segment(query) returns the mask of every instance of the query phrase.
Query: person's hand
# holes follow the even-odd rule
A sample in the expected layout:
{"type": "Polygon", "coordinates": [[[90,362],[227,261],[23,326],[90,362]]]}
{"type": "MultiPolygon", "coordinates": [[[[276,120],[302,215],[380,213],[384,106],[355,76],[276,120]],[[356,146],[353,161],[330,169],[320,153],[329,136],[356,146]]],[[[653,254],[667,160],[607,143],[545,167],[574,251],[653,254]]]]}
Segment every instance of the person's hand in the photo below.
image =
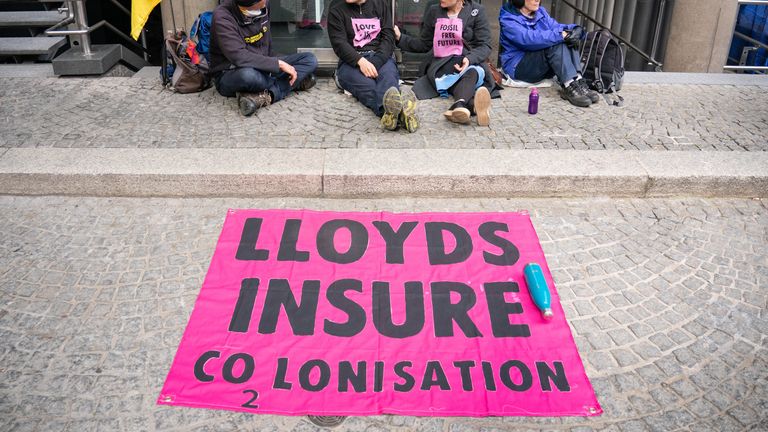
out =
{"type": "Polygon", "coordinates": [[[461,72],[469,66],[469,62],[468,58],[464,57],[461,65],[456,64],[455,66],[454,64],[455,69],[460,73],[461,72]]]}
{"type": "Polygon", "coordinates": [[[398,41],[399,41],[401,37],[401,33],[399,27],[396,25],[394,25],[395,40],[398,41]]]}
{"type": "Polygon", "coordinates": [[[375,66],[369,61],[362,56],[358,62],[358,66],[365,77],[374,79],[378,77],[378,72],[375,66]]]}
{"type": "Polygon", "coordinates": [[[279,63],[279,69],[283,72],[289,75],[290,77],[289,85],[291,85],[292,86],[295,82],[297,78],[297,73],[294,67],[282,60],[279,60],[278,65],[279,63]]]}
{"type": "Polygon", "coordinates": [[[564,41],[569,47],[574,48],[578,48],[580,42],[583,37],[584,32],[582,26],[576,26],[568,31],[564,41]]]}
{"type": "Polygon", "coordinates": [[[568,32],[564,30],[564,31],[561,32],[561,35],[564,41],[567,38],[568,34],[568,32]]]}

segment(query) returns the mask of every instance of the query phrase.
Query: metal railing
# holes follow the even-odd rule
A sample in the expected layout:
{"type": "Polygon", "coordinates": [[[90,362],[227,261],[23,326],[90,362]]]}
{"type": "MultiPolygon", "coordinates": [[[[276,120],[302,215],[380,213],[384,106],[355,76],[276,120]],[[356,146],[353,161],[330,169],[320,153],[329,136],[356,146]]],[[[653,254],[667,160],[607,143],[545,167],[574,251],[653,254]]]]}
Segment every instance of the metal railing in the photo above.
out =
{"type": "MultiPolygon", "coordinates": [[[[64,2],[67,7],[59,8],[59,12],[67,11],[68,17],[45,31],[45,34],[49,36],[71,36],[78,37],[79,41],[73,44],[80,46],[85,56],[92,56],[90,37],[90,33],[102,27],[107,28],[133,46],[141,50],[143,54],[144,59],[148,61],[148,51],[146,43],[145,29],[142,29],[141,36],[141,43],[138,43],[129,36],[105,20],[99,22],[92,26],[87,25],[87,17],[84,3],[87,0],[69,0],[64,2]],[[76,29],[57,30],[60,28],[74,23],[76,29]]],[[[108,0],[115,6],[130,17],[130,11],[124,7],[116,0],[108,0]]]]}
{"type": "MultiPolygon", "coordinates": [[[[725,70],[740,72],[749,71],[768,71],[768,66],[752,66],[746,65],[748,55],[750,51],[755,51],[761,48],[768,50],[768,45],[737,31],[734,29],[733,35],[754,45],[753,47],[743,47],[741,58],[738,60],[728,57],[730,59],[739,63],[739,66],[731,65],[726,65],[722,68],[725,70]]],[[[768,6],[768,0],[738,0],[739,7],[742,5],[764,5],[768,6]]]]}
{"type": "Polygon", "coordinates": [[[644,59],[651,65],[655,66],[656,70],[660,71],[663,65],[661,62],[655,59],[658,44],[661,34],[662,21],[665,13],[666,4],[666,0],[661,0],[657,21],[652,43],[652,52],[648,54],[624,37],[615,32],[607,25],[590,15],[589,13],[578,7],[569,0],[554,0],[553,6],[557,3],[562,3],[574,10],[577,16],[580,16],[599,27],[607,30],[622,43],[635,52],[644,59]]]}

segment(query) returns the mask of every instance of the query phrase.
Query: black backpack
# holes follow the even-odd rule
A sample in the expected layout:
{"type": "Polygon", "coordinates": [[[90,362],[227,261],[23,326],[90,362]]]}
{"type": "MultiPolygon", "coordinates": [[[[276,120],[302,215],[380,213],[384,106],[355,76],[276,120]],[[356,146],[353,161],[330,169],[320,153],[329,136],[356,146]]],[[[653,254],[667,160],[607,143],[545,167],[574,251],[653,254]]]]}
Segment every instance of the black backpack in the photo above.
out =
{"type": "Polygon", "coordinates": [[[625,70],[624,65],[625,56],[619,41],[606,29],[589,32],[585,38],[581,53],[581,64],[584,78],[591,89],[602,93],[607,103],[618,106],[623,105],[623,98],[616,93],[621,89],[625,70]],[[614,93],[617,99],[611,102],[607,98],[607,93],[614,93]]]}

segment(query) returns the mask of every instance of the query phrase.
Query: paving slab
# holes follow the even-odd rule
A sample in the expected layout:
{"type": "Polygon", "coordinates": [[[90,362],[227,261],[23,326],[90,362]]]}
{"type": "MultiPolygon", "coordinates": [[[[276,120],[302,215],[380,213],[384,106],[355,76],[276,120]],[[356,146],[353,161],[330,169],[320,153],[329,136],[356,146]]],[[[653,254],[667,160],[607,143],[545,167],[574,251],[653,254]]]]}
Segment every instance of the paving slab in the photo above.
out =
{"type": "Polygon", "coordinates": [[[0,196],[0,389],[0,430],[115,431],[321,431],[302,417],[273,416],[154,405],[196,299],[228,208],[305,208],[342,211],[530,211],[587,373],[605,412],[601,417],[536,418],[524,417],[452,418],[439,417],[377,416],[348,418],[336,431],[505,431],[509,430],[616,431],[765,430],[768,425],[768,270],[768,210],[763,200],[719,199],[634,199],[330,200],[279,198],[262,199],[144,199],[0,196]]]}

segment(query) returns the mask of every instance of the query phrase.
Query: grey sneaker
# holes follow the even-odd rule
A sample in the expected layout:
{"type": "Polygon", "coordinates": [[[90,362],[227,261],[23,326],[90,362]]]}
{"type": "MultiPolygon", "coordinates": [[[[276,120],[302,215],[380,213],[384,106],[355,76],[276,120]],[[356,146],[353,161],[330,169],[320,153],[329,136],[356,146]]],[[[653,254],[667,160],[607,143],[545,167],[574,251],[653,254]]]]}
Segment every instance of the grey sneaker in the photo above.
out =
{"type": "Polygon", "coordinates": [[[417,110],[417,98],[413,91],[409,87],[404,87],[400,89],[402,108],[400,119],[400,124],[410,133],[415,132],[419,126],[419,121],[416,110],[417,110]]]}
{"type": "Polygon", "coordinates": [[[389,130],[396,130],[398,126],[398,120],[403,108],[403,103],[400,91],[396,87],[391,87],[384,93],[383,102],[384,113],[381,118],[380,123],[383,128],[389,130]]]}
{"type": "Polygon", "coordinates": [[[247,117],[252,115],[260,108],[265,107],[271,104],[272,100],[271,96],[267,90],[260,93],[237,93],[239,110],[242,115],[247,117]]]}

